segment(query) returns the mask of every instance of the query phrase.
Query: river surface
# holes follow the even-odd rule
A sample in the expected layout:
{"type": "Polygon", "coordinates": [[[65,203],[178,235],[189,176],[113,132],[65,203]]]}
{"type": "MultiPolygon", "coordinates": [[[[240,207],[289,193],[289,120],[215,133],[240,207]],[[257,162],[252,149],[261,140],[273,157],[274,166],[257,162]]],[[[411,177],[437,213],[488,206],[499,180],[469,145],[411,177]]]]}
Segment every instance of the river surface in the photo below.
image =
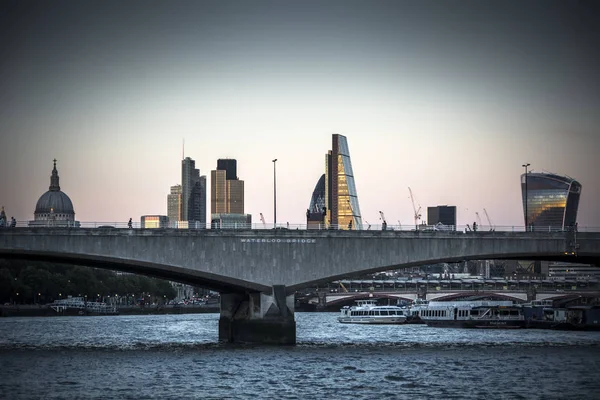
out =
{"type": "Polygon", "coordinates": [[[0,318],[0,399],[354,399],[600,399],[600,332],[570,332],[539,330],[475,330],[428,327],[424,325],[378,326],[343,325],[336,322],[336,313],[296,313],[298,345],[289,347],[219,344],[217,331],[218,314],[29,318],[0,318]]]}

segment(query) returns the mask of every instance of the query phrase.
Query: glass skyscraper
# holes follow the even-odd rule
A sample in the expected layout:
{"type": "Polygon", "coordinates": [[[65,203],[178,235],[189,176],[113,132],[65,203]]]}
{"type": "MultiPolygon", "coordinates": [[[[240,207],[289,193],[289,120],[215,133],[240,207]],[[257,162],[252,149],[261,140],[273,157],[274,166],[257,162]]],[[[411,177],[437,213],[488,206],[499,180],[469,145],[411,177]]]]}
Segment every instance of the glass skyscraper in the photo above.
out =
{"type": "Polygon", "coordinates": [[[347,139],[344,135],[332,134],[332,149],[326,156],[326,173],[325,194],[328,222],[334,227],[341,229],[362,229],[362,221],[352,166],[347,139]]]}
{"type": "Polygon", "coordinates": [[[573,178],[547,173],[530,173],[521,175],[522,197],[525,223],[536,230],[557,229],[567,229],[573,226],[577,220],[577,214],[582,185],[573,178]]]}
{"type": "Polygon", "coordinates": [[[206,224],[206,176],[200,176],[200,171],[195,166],[195,161],[187,156],[182,162],[181,206],[181,212],[180,221],[184,221],[197,222],[201,224],[206,224]]]}

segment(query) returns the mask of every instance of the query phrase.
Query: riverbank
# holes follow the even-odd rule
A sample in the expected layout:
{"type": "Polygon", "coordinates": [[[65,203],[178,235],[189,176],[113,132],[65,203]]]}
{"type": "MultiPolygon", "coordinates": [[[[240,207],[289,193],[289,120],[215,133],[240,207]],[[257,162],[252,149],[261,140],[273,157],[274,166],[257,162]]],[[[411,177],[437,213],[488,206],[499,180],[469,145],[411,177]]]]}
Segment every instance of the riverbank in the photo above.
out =
{"type": "MultiPolygon", "coordinates": [[[[160,305],[156,306],[123,306],[116,309],[118,315],[149,315],[174,314],[218,313],[220,310],[219,304],[205,306],[195,305],[170,305],[164,306],[160,305]]],[[[69,309],[58,312],[46,305],[5,305],[0,307],[0,317],[49,317],[60,316],[83,315],[107,315],[89,312],[87,313],[82,310],[74,309],[69,309]]]]}

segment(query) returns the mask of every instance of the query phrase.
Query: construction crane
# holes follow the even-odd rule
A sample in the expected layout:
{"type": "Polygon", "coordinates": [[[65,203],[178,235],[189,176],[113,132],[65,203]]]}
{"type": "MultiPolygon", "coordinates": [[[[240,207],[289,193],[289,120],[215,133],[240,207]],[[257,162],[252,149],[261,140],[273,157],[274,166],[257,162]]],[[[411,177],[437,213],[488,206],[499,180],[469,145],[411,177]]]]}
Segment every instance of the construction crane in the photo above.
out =
{"type": "Polygon", "coordinates": [[[490,231],[495,231],[495,229],[490,218],[486,209],[484,207],[483,210],[485,214],[485,215],[490,227],[490,231]]]}
{"type": "Polygon", "coordinates": [[[365,218],[364,222],[368,225],[367,230],[370,230],[371,226],[371,225],[365,218]]]}
{"type": "Polygon", "coordinates": [[[419,205],[418,209],[416,208],[414,198],[413,193],[410,187],[408,187],[413,208],[414,213],[415,229],[418,229],[418,221],[421,217],[420,210],[421,212],[421,206],[419,205]]]}
{"type": "Polygon", "coordinates": [[[384,214],[381,210],[380,212],[379,210],[380,218],[382,221],[382,230],[386,230],[387,228],[387,222],[385,218],[384,214]]]}
{"type": "Polygon", "coordinates": [[[263,226],[263,228],[266,228],[266,223],[264,217],[262,213],[260,213],[260,218],[262,222],[263,226]]]}

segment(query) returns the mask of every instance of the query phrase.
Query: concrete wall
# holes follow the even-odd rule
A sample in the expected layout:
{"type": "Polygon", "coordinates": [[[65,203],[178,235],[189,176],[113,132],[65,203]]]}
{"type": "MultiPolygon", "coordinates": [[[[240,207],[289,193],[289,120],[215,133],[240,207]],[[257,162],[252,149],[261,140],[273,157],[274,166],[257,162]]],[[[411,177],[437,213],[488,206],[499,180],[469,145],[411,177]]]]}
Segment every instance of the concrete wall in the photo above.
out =
{"type": "Polygon", "coordinates": [[[288,293],[309,285],[359,274],[427,263],[473,259],[530,258],[581,260],[600,260],[600,233],[578,233],[576,255],[571,254],[575,249],[572,233],[529,233],[483,232],[471,233],[453,232],[339,231],[258,230],[250,231],[151,229],[78,229],[17,228],[0,230],[0,257],[27,257],[105,267],[148,274],[196,284],[202,283],[217,290],[270,292],[273,285],[285,285],[288,293]]]}

